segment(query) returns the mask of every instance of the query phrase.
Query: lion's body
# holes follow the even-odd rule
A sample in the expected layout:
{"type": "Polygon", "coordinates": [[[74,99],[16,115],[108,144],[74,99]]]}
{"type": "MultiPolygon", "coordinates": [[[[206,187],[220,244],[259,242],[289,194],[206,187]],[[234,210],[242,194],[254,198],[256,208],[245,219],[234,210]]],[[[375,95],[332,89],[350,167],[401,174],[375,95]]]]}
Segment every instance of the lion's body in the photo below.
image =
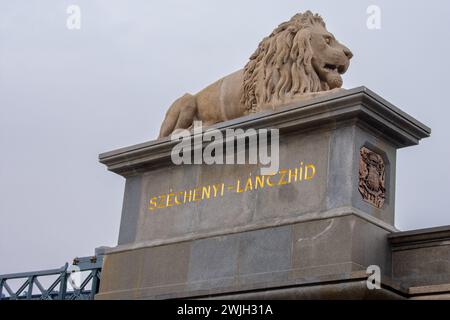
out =
{"type": "Polygon", "coordinates": [[[207,125],[229,120],[242,116],[245,112],[246,108],[244,104],[241,103],[242,92],[243,70],[239,70],[215,82],[198,93],[194,97],[196,98],[199,120],[201,120],[207,125]]]}
{"type": "Polygon", "coordinates": [[[168,111],[160,131],[160,137],[168,136],[177,129],[187,129],[191,127],[194,120],[201,120],[205,126],[240,117],[244,115],[268,109],[275,109],[290,102],[307,99],[342,86],[342,78],[339,76],[347,70],[352,54],[346,47],[337,42],[327,30],[321,17],[308,12],[301,14],[297,14],[289,21],[282,24],[261,42],[244,69],[235,72],[215,82],[194,95],[187,94],[175,101],[168,111]]]}

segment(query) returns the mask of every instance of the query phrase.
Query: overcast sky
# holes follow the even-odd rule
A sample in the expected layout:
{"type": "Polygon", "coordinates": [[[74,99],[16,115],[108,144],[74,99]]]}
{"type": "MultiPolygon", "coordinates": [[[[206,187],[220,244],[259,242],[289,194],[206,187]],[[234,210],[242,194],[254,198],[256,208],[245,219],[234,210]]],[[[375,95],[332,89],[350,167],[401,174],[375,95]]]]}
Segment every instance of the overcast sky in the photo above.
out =
{"type": "Polygon", "coordinates": [[[419,145],[398,152],[397,173],[396,226],[403,230],[415,229],[450,224],[448,205],[450,197],[450,142],[448,92],[450,69],[449,56],[450,6],[447,0],[411,1],[367,1],[223,0],[166,0],[162,1],[114,0],[0,0],[0,274],[58,267],[78,256],[92,255],[97,246],[114,246],[117,241],[123,193],[124,179],[109,172],[98,161],[98,153],[150,140],[156,137],[164,113],[170,103],[186,91],[194,93],[223,76],[243,67],[261,39],[296,13],[309,9],[322,14],[330,31],[355,54],[343,85],[348,88],[365,85],[433,129],[432,137],[419,145]],[[81,30],[67,30],[67,6],[76,3],[81,9],[81,30]],[[374,4],[381,8],[381,30],[368,30],[366,8],[374,4]]]}

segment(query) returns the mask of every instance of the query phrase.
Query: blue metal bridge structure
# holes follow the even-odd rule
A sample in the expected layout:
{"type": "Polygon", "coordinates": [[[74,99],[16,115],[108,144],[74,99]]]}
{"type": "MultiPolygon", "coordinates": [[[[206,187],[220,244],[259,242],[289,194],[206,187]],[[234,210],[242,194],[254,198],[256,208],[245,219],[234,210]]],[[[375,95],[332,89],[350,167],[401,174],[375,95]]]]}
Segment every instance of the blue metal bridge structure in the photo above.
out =
{"type": "Polygon", "coordinates": [[[103,259],[103,255],[96,255],[96,256],[77,258],[73,260],[72,264],[66,263],[61,267],[57,269],[43,270],[39,271],[0,275],[0,300],[93,300],[96,293],[98,293],[103,259]]]}

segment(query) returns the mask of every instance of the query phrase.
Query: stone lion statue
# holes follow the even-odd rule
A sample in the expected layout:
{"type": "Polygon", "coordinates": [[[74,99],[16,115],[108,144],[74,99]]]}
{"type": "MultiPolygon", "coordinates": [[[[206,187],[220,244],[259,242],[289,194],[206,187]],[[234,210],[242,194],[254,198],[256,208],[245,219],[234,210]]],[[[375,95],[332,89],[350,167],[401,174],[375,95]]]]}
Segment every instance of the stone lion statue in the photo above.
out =
{"type": "Polygon", "coordinates": [[[267,37],[262,40],[244,68],[225,77],[210,85],[195,95],[186,94],[174,102],[167,112],[160,131],[159,137],[165,137],[179,129],[189,129],[195,120],[201,120],[204,126],[209,126],[221,122],[264,110],[275,109],[293,102],[312,98],[322,94],[337,90],[342,87],[343,81],[341,76],[348,68],[353,54],[348,48],[337,41],[333,35],[328,31],[322,17],[307,10],[307,12],[297,14],[288,21],[281,24],[267,37]]]}

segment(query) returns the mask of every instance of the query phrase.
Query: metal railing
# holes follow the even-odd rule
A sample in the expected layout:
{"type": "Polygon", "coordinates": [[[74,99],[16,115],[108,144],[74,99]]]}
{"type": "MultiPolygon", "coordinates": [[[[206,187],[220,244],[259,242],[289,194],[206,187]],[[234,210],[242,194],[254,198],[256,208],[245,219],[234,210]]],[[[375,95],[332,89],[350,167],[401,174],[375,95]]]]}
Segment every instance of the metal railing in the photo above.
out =
{"type": "Polygon", "coordinates": [[[72,265],[66,264],[58,269],[0,275],[0,300],[92,300],[98,292],[100,281],[100,277],[103,259],[102,255],[90,257],[75,258],[72,265]],[[13,289],[8,282],[18,282],[18,286],[13,289]],[[43,278],[49,283],[45,285],[43,278]],[[54,277],[49,281],[48,277],[54,277]]]}

